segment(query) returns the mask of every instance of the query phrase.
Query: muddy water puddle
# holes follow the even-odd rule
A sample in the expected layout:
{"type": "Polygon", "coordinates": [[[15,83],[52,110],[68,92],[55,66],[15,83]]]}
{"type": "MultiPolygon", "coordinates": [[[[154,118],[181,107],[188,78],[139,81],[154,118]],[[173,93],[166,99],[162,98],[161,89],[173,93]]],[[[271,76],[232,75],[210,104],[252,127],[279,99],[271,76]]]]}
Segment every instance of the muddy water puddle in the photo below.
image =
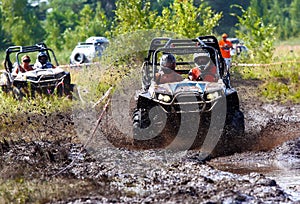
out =
{"type": "Polygon", "coordinates": [[[272,169],[268,172],[265,173],[266,176],[270,178],[275,180],[279,186],[280,186],[289,194],[290,194],[294,201],[300,201],[300,168],[298,169],[289,169],[285,170],[281,169],[272,169]]]}
{"type": "Polygon", "coordinates": [[[293,201],[300,201],[300,166],[296,168],[281,168],[277,166],[273,163],[267,161],[263,162],[252,162],[254,161],[237,163],[228,161],[229,162],[219,162],[215,163],[215,162],[209,163],[214,167],[219,170],[230,172],[236,174],[244,175],[253,173],[257,173],[262,174],[271,179],[275,180],[278,185],[284,189],[284,191],[290,195],[293,201]]]}

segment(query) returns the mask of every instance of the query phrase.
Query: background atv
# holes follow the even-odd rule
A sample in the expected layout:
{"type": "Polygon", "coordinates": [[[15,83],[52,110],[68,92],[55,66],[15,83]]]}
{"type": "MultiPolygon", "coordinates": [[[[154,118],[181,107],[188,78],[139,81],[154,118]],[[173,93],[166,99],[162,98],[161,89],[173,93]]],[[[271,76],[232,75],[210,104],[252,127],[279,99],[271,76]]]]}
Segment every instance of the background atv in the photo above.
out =
{"type": "Polygon", "coordinates": [[[94,36],[95,37],[90,37],[84,42],[79,42],[73,50],[70,57],[70,64],[74,64],[91,63],[96,59],[94,58],[100,58],[105,50],[109,43],[108,39],[104,37],[100,37],[94,36]]]}
{"type": "Polygon", "coordinates": [[[2,89],[5,93],[12,92],[17,99],[21,99],[25,96],[29,96],[33,97],[37,93],[50,95],[56,93],[60,96],[66,95],[70,95],[73,90],[74,86],[71,82],[70,73],[65,71],[61,68],[60,68],[55,55],[52,49],[48,48],[44,43],[40,43],[32,46],[13,46],[9,47],[6,51],[5,62],[4,61],[5,70],[1,70],[0,81],[0,85],[2,89]],[[29,55],[32,59],[36,59],[38,53],[45,52],[46,53],[50,62],[56,67],[54,68],[40,68],[29,71],[23,73],[19,70],[18,74],[14,73],[14,69],[20,69],[20,60],[23,55],[29,55]]]}
{"type": "Polygon", "coordinates": [[[195,39],[154,38],[151,43],[148,53],[142,68],[143,72],[142,89],[137,92],[136,99],[136,106],[133,113],[133,133],[134,144],[142,148],[150,148],[191,149],[197,148],[204,144],[208,144],[208,149],[214,148],[219,139],[224,140],[225,136],[232,136],[243,135],[244,131],[244,115],[240,110],[238,94],[236,90],[230,86],[229,73],[226,73],[224,60],[220,54],[220,50],[217,39],[213,36],[202,36],[195,39]],[[217,71],[216,76],[218,81],[189,81],[188,74],[191,68],[195,67],[193,57],[195,53],[209,53],[212,62],[216,67],[217,71]],[[177,59],[175,71],[183,76],[186,79],[180,82],[160,84],[155,84],[155,75],[159,69],[159,58],[166,53],[172,53],[177,59]]]}

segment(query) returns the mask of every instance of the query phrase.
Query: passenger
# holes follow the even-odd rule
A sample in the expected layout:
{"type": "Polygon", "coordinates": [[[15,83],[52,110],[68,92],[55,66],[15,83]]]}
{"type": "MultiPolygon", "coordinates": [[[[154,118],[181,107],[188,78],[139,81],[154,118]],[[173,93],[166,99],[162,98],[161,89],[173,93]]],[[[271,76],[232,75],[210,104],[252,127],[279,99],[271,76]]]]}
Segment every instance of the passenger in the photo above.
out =
{"type": "Polygon", "coordinates": [[[37,61],[34,65],[34,67],[35,69],[40,68],[55,68],[55,67],[52,63],[48,61],[48,57],[46,53],[44,52],[40,52],[38,55],[37,61]]]}
{"type": "Polygon", "coordinates": [[[213,62],[211,61],[209,53],[195,53],[194,56],[194,62],[196,66],[189,71],[189,79],[193,81],[200,81],[217,82],[218,80],[217,69],[213,62]]]}
{"type": "Polygon", "coordinates": [[[19,70],[18,68],[18,67],[16,67],[14,73],[16,74],[20,73],[19,72],[20,69],[21,74],[22,73],[33,70],[33,68],[30,64],[31,61],[30,56],[26,55],[24,55],[23,57],[22,55],[21,61],[22,59],[22,64],[19,66],[19,70]]]}
{"type": "Polygon", "coordinates": [[[156,72],[155,79],[156,83],[158,84],[167,83],[178,82],[183,80],[183,77],[179,74],[175,72],[176,64],[176,58],[171,54],[165,54],[161,57],[160,62],[160,69],[157,74],[156,72]]]}

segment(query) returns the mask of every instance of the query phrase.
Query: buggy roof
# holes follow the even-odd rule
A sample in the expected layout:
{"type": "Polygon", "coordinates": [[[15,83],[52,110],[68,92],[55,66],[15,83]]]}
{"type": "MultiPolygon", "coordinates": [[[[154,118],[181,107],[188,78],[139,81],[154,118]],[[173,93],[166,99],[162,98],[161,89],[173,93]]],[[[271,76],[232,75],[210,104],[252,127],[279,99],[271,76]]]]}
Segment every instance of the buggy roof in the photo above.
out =
{"type": "Polygon", "coordinates": [[[12,72],[13,66],[10,56],[12,53],[16,53],[15,58],[15,62],[19,64],[20,64],[19,59],[19,55],[21,54],[39,52],[44,52],[47,54],[48,58],[48,59],[51,63],[51,57],[52,56],[54,61],[57,66],[59,65],[53,50],[47,47],[45,43],[40,43],[30,46],[11,46],[6,49],[6,55],[4,64],[5,68],[8,72],[12,72]],[[49,54],[51,53],[51,55],[49,54]]]}
{"type": "MultiPolygon", "coordinates": [[[[172,53],[180,55],[188,54],[192,54],[198,52],[204,51],[209,53],[212,61],[214,62],[216,66],[219,66],[219,60],[224,61],[220,53],[220,49],[218,43],[218,41],[215,36],[201,36],[194,39],[178,39],[166,38],[162,37],[154,38],[151,42],[149,50],[146,59],[149,63],[154,65],[158,65],[157,53],[159,52],[168,53],[172,53]]],[[[178,64],[184,64],[190,62],[178,62],[178,64]]]]}

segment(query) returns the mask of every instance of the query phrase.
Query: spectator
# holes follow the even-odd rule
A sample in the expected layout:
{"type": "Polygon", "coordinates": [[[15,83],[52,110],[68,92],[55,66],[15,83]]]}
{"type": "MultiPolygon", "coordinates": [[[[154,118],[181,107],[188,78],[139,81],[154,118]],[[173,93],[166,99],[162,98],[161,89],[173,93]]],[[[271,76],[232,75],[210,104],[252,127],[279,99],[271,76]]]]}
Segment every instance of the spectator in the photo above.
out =
{"type": "Polygon", "coordinates": [[[155,78],[156,83],[159,84],[165,83],[178,82],[183,80],[182,76],[179,74],[175,72],[176,64],[176,58],[171,54],[165,54],[161,57],[160,62],[160,69],[158,73],[156,73],[155,78]]]}
{"type": "Polygon", "coordinates": [[[16,66],[14,73],[17,74],[19,73],[19,71],[22,73],[33,70],[33,68],[30,64],[31,61],[30,56],[26,55],[24,55],[23,57],[22,55],[21,61],[22,59],[22,64],[21,64],[18,69],[16,66]]]}
{"type": "Polygon", "coordinates": [[[221,50],[221,54],[225,61],[227,68],[227,70],[228,72],[231,65],[231,57],[230,50],[233,49],[233,45],[232,45],[231,41],[227,40],[228,36],[225,32],[222,36],[222,40],[219,41],[219,46],[221,50]]]}
{"type": "Polygon", "coordinates": [[[216,82],[218,81],[217,70],[216,66],[211,61],[209,53],[195,53],[194,56],[194,62],[196,66],[197,67],[192,68],[189,73],[189,79],[193,81],[203,81],[216,82]]]}
{"type": "Polygon", "coordinates": [[[35,70],[37,68],[55,68],[55,67],[52,63],[48,61],[48,57],[46,53],[44,52],[40,52],[38,55],[37,61],[34,65],[35,70]]]}

